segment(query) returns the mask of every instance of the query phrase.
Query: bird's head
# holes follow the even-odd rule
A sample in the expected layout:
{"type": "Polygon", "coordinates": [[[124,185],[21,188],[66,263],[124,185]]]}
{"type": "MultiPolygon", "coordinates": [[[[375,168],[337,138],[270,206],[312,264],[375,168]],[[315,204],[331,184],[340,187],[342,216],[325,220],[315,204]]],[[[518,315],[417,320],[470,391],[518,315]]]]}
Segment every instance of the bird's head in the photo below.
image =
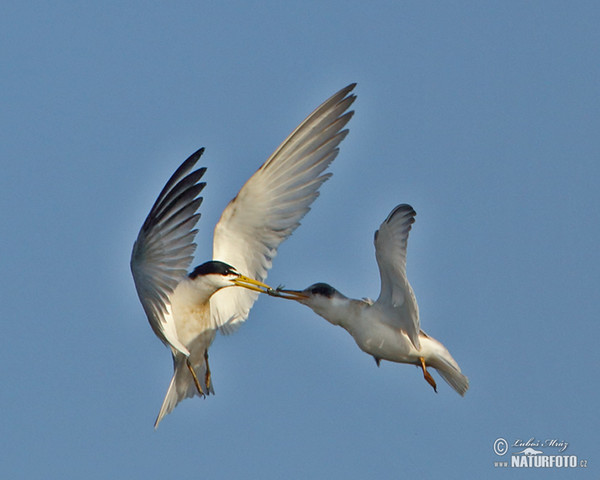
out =
{"type": "Polygon", "coordinates": [[[272,290],[268,285],[240,274],[234,267],[224,262],[213,260],[205,263],[195,268],[189,275],[190,280],[200,280],[208,286],[212,287],[215,291],[225,287],[238,286],[263,293],[272,290]]]}
{"type": "Polygon", "coordinates": [[[335,316],[333,312],[338,309],[340,305],[348,303],[348,298],[327,283],[316,283],[303,290],[288,290],[281,287],[267,292],[269,295],[297,301],[309,307],[316,313],[331,321],[335,316]]]}

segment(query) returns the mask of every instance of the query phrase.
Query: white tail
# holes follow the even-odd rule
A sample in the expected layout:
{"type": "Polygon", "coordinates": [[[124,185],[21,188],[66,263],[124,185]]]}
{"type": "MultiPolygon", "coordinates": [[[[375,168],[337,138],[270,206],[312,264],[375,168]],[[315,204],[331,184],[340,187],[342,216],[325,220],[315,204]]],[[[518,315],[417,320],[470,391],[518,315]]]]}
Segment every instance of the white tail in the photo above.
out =
{"type": "Polygon", "coordinates": [[[445,359],[437,356],[436,361],[431,363],[431,366],[437,370],[440,375],[456,392],[462,396],[464,396],[469,387],[469,381],[467,377],[463,375],[457,365],[453,365],[445,359]]]}
{"type": "MultiPolygon", "coordinates": [[[[196,395],[200,396],[193,377],[187,364],[188,358],[182,354],[177,353],[173,360],[174,362],[174,373],[162,405],[154,425],[156,430],[163,417],[170,413],[182,400],[192,397],[196,395]]],[[[205,394],[214,394],[214,390],[211,381],[208,389],[205,382],[206,368],[206,364],[202,356],[198,361],[193,364],[194,371],[200,384],[205,394]]]]}

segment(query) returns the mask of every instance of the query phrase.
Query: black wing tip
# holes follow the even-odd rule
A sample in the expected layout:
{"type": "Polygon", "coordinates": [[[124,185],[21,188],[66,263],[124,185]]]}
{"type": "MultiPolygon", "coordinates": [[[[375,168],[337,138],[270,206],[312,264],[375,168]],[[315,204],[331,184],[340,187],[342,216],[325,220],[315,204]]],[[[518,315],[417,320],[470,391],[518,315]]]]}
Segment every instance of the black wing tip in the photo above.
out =
{"type": "Polygon", "coordinates": [[[201,147],[191,155],[190,156],[189,158],[196,158],[196,160],[200,158],[204,152],[205,151],[205,147],[201,147]]]}
{"type": "MultiPolygon", "coordinates": [[[[412,206],[408,204],[399,204],[393,209],[384,222],[389,223],[392,219],[392,218],[399,214],[406,215],[404,216],[412,217],[416,216],[416,212],[412,206]]],[[[414,217],[413,220],[414,223],[414,217]]]]}
{"type": "Polygon", "coordinates": [[[342,89],[342,91],[344,91],[347,93],[351,92],[357,85],[357,82],[353,82],[351,83],[342,89]]]}
{"type": "MultiPolygon", "coordinates": [[[[201,147],[189,156],[180,166],[175,172],[172,176],[172,178],[177,180],[185,176],[194,166],[198,161],[204,152],[206,147],[201,147]]],[[[206,167],[202,167],[195,171],[203,173],[199,176],[202,176],[206,170],[206,167]]]]}
{"type": "Polygon", "coordinates": [[[413,216],[417,214],[417,213],[413,207],[407,203],[401,203],[400,205],[396,205],[390,213],[388,217],[388,219],[390,219],[394,216],[399,213],[406,213],[413,216]]]}
{"type": "Polygon", "coordinates": [[[188,203],[193,199],[190,196],[194,197],[200,194],[206,185],[206,182],[199,182],[207,170],[204,166],[190,172],[205,150],[203,146],[187,158],[177,169],[169,179],[161,191],[149,213],[141,229],[147,230],[158,223],[163,220],[165,215],[177,214],[178,208],[174,213],[173,209],[179,205],[181,200],[185,197],[184,201],[188,203]]]}
{"type": "Polygon", "coordinates": [[[355,83],[351,83],[334,94],[330,97],[329,101],[333,100],[337,105],[344,103],[346,109],[350,107],[357,98],[356,94],[350,94],[357,84],[355,83]]]}
{"type": "Polygon", "coordinates": [[[201,147],[189,156],[181,165],[176,171],[173,176],[174,177],[176,176],[181,177],[194,166],[205,151],[205,147],[201,147]]]}

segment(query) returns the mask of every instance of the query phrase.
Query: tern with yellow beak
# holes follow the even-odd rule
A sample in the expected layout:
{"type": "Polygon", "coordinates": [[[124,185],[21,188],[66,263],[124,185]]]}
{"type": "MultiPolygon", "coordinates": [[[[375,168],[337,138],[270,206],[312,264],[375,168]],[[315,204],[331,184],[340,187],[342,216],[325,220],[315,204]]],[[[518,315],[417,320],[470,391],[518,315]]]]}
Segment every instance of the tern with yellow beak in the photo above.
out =
{"type": "Polygon", "coordinates": [[[138,295],[154,333],[173,353],[174,373],[154,427],[182,400],[195,395],[204,396],[214,392],[208,360],[208,350],[218,330],[230,334],[245,320],[259,293],[269,288],[264,282],[280,244],[295,230],[317,196],[319,188],[332,174],[323,172],[337,156],[340,143],[348,133],[344,128],[354,113],[348,110],[356,97],[350,94],[356,84],[351,84],[330,97],[299,125],[246,183],[224,210],[214,230],[212,259],[187,274],[196,246],[194,239],[197,232],[195,226],[200,216],[197,211],[203,199],[199,195],[206,183],[200,182],[206,168],[194,169],[203,149],[190,156],[176,171],[162,190],[144,223],[134,245],[131,260],[131,268],[138,295]],[[233,286],[245,288],[224,288],[233,286]]]}
{"type": "Polygon", "coordinates": [[[469,386],[468,378],[462,374],[460,368],[443,344],[421,330],[417,301],[406,275],[406,255],[408,238],[416,213],[410,205],[402,204],[394,208],[375,234],[374,242],[381,281],[381,290],[378,301],[349,299],[328,284],[318,282],[302,291],[279,289],[267,291],[269,295],[295,300],[305,305],[334,325],[340,326],[350,333],[361,350],[373,356],[378,366],[381,360],[418,365],[422,368],[425,379],[437,393],[437,386],[427,367],[433,367],[457,393],[463,397],[469,386]]]}

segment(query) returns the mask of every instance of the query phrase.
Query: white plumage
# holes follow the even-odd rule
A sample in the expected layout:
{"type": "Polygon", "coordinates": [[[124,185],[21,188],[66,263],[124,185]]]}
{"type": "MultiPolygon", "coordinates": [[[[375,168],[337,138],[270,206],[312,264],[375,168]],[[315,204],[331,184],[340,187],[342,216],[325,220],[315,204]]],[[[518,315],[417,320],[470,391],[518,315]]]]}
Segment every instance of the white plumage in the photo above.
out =
{"type": "Polygon", "coordinates": [[[202,153],[203,148],[191,156],[177,169],[160,194],[141,229],[132,252],[131,267],[138,294],[154,332],[173,351],[174,375],[154,426],[183,399],[190,396],[214,393],[208,363],[208,349],[218,331],[231,333],[245,320],[262,287],[267,288],[263,282],[281,243],[295,230],[317,196],[320,186],[332,175],[324,172],[337,155],[339,145],[348,132],[344,128],[354,113],[347,111],[355,99],[353,83],[330,97],[299,125],[246,183],[225,209],[215,228],[212,260],[198,267],[188,275],[188,271],[196,246],[194,239],[197,232],[194,228],[200,216],[197,210],[203,200],[199,195],[205,184],[200,181],[205,172],[204,168],[192,171],[202,153]],[[224,288],[236,285],[246,288],[224,288]]]}
{"type": "Polygon", "coordinates": [[[406,275],[406,253],[408,237],[416,213],[410,205],[403,204],[394,208],[375,234],[374,242],[381,281],[381,291],[377,301],[349,299],[326,283],[317,283],[301,291],[280,289],[267,291],[270,295],[295,300],[307,306],[331,323],[342,327],[350,333],[361,350],[373,356],[379,366],[381,360],[419,365],[422,369],[425,379],[437,391],[436,383],[427,370],[427,366],[434,367],[458,394],[465,395],[469,385],[467,377],[463,375],[458,365],[443,344],[421,330],[417,301],[406,275]]]}

